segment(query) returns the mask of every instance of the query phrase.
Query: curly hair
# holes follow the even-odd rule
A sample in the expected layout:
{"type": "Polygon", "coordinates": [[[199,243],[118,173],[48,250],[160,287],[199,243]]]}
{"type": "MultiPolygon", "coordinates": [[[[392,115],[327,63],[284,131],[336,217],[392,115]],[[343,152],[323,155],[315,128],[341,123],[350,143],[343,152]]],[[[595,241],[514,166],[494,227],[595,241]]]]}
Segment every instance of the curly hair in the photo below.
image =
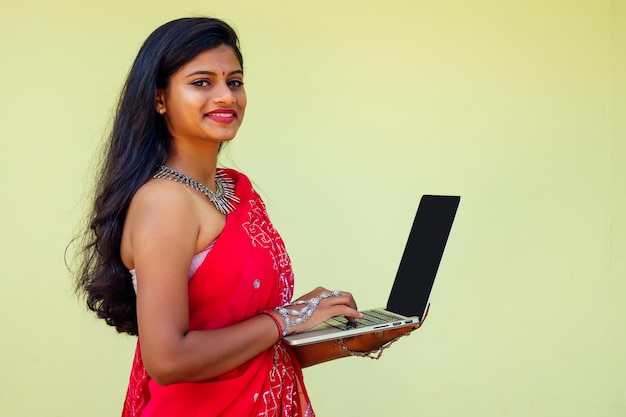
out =
{"type": "Polygon", "coordinates": [[[132,198],[139,188],[149,180],[156,167],[165,161],[169,151],[171,137],[163,119],[157,116],[155,108],[155,93],[157,89],[167,87],[170,76],[203,51],[225,45],[230,46],[243,68],[243,60],[239,47],[239,40],[234,30],[223,21],[215,18],[194,17],[174,20],[159,27],[144,42],[130,70],[120,96],[110,135],[106,144],[96,180],[93,207],[82,240],[79,269],[77,274],[76,291],[85,297],[88,308],[121,333],[138,334],[136,307],[136,297],[129,272],[123,264],[120,253],[121,240],[124,222],[132,198]]]}

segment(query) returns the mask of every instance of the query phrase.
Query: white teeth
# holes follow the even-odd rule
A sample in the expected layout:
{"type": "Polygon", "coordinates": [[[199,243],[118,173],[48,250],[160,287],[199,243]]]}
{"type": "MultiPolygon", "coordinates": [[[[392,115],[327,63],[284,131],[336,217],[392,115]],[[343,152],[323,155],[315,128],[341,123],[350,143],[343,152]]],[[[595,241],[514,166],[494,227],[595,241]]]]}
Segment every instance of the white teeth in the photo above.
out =
{"type": "Polygon", "coordinates": [[[230,117],[235,115],[232,113],[212,113],[209,115],[219,117],[230,117]]]}

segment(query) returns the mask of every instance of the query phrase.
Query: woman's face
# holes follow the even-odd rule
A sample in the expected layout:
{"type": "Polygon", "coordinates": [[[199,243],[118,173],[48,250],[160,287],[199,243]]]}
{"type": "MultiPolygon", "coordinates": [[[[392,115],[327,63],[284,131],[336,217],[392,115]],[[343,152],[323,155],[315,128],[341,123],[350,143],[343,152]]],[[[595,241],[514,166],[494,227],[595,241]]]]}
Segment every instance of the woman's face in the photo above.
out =
{"type": "Polygon", "coordinates": [[[156,103],[156,111],[163,114],[170,133],[174,140],[223,142],[234,138],[242,122],[246,105],[246,96],[243,84],[243,73],[242,68],[232,48],[225,44],[215,48],[209,49],[199,54],[170,77],[168,87],[157,90],[156,103]]]}

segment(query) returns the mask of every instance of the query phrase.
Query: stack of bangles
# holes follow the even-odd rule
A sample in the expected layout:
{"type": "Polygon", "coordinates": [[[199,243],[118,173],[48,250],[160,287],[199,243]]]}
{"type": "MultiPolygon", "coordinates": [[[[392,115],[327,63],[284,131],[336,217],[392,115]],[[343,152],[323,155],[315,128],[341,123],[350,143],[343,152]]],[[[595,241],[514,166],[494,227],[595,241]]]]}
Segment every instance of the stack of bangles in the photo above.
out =
{"type": "Polygon", "coordinates": [[[291,327],[299,325],[303,323],[311,317],[321,300],[331,297],[341,296],[342,292],[338,290],[334,290],[327,293],[323,293],[316,297],[306,300],[295,301],[295,302],[286,304],[273,311],[277,311],[284,319],[285,325],[283,329],[277,318],[268,310],[263,311],[263,314],[269,315],[274,321],[278,329],[279,335],[278,340],[289,334],[291,327]],[[296,306],[302,306],[299,310],[296,306]]]}

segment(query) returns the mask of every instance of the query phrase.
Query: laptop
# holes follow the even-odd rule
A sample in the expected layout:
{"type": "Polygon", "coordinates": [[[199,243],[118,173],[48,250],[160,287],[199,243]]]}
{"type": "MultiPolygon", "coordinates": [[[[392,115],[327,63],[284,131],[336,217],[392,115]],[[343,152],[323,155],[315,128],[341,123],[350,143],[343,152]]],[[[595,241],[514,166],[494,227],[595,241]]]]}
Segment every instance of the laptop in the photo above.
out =
{"type": "Polygon", "coordinates": [[[387,303],[387,307],[363,311],[363,318],[350,322],[343,316],[334,317],[307,331],[287,336],[283,340],[288,344],[294,346],[304,345],[390,329],[416,325],[424,318],[429,306],[429,298],[460,201],[460,196],[423,195],[421,199],[387,303]]]}

